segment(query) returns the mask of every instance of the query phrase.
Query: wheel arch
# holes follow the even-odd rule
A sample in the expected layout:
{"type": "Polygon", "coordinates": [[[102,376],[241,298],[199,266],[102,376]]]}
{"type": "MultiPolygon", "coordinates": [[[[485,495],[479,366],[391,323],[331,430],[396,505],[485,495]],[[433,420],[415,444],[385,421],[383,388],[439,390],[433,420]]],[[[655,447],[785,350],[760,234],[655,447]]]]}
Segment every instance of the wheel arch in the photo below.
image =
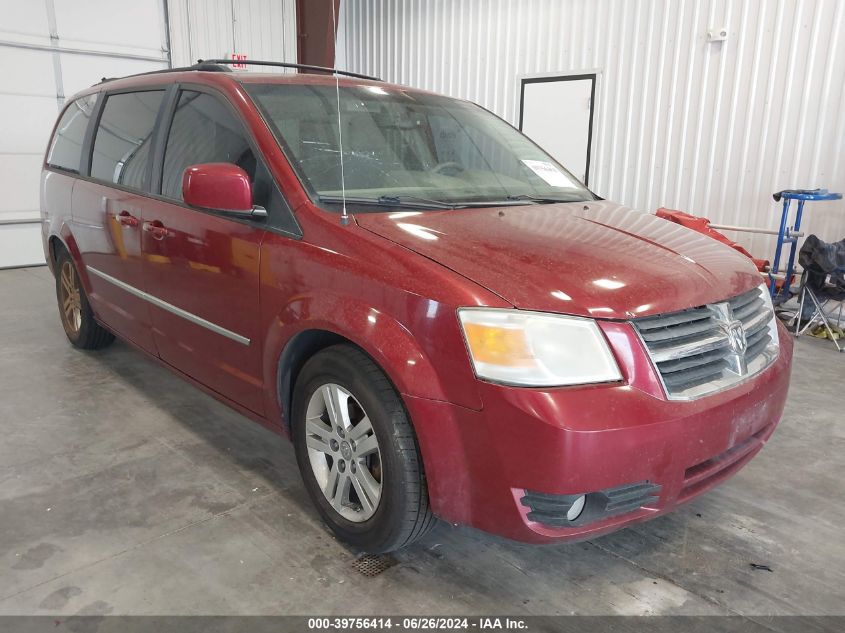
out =
{"type": "Polygon", "coordinates": [[[82,257],[73,235],[66,223],[62,223],[59,231],[52,231],[47,238],[47,254],[49,258],[47,262],[49,267],[54,274],[56,273],[55,266],[60,250],[65,250],[70,256],[76,267],[84,288],[86,292],[90,293],[91,289],[90,282],[87,272],[83,264],[82,257]]]}
{"type": "MultiPolygon", "coordinates": [[[[382,371],[401,398],[403,394],[413,395],[414,388],[410,386],[415,380],[407,375],[397,375],[396,362],[378,349],[372,350],[355,339],[323,326],[316,326],[303,329],[291,337],[284,347],[279,357],[275,382],[278,406],[281,410],[284,428],[289,433],[290,429],[293,395],[297,377],[308,360],[323,350],[332,346],[342,344],[352,345],[363,353],[382,371]]],[[[438,382],[435,394],[440,396],[433,399],[444,399],[438,382]]],[[[416,366],[422,359],[418,353],[414,359],[416,366]]],[[[432,375],[426,379],[430,381],[437,378],[432,375]]]]}
{"type": "Polygon", "coordinates": [[[70,252],[63,240],[57,235],[53,234],[48,239],[48,257],[49,255],[48,263],[52,271],[55,270],[55,265],[57,261],[58,254],[60,249],[70,252]]]}
{"type": "Polygon", "coordinates": [[[276,410],[283,423],[283,429],[289,430],[292,394],[297,375],[307,360],[326,347],[341,343],[352,344],[366,354],[387,377],[399,394],[443,401],[467,400],[467,406],[476,405],[477,392],[469,390],[456,379],[444,384],[425,348],[403,324],[385,311],[376,310],[364,301],[324,292],[318,296],[299,297],[282,311],[273,321],[265,341],[265,368],[266,384],[274,385],[275,399],[267,403],[268,412],[276,410]],[[343,318],[330,318],[341,313],[343,318]]]}
{"type": "Polygon", "coordinates": [[[285,346],[279,358],[276,385],[278,404],[282,412],[282,417],[285,428],[290,433],[293,393],[297,378],[303,367],[308,360],[321,351],[334,345],[346,343],[355,345],[353,342],[334,332],[315,328],[301,331],[293,336],[285,346]]]}

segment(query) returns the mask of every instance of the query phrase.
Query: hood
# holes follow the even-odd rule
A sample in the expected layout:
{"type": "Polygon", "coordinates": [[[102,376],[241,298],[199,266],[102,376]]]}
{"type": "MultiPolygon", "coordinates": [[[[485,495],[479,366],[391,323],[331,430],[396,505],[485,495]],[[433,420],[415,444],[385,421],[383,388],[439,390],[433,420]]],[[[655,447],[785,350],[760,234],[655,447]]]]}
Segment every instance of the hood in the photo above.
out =
{"type": "Polygon", "coordinates": [[[752,263],[733,249],[699,233],[649,214],[604,201],[433,211],[356,214],[355,220],[361,227],[443,265],[505,299],[517,308],[603,318],[624,319],[655,314],[721,301],[759,285],[762,280],[752,263]]]}

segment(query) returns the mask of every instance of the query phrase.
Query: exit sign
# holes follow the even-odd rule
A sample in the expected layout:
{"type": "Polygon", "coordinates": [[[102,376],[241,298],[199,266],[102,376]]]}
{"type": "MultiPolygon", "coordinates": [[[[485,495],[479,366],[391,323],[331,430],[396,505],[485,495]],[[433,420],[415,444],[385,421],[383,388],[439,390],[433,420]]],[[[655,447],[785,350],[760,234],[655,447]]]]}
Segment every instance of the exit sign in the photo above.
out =
{"type": "MultiPolygon", "coordinates": [[[[242,53],[231,53],[231,59],[237,61],[243,61],[247,60],[247,55],[242,53]]],[[[232,68],[246,69],[248,65],[241,63],[232,64],[232,68]]]]}

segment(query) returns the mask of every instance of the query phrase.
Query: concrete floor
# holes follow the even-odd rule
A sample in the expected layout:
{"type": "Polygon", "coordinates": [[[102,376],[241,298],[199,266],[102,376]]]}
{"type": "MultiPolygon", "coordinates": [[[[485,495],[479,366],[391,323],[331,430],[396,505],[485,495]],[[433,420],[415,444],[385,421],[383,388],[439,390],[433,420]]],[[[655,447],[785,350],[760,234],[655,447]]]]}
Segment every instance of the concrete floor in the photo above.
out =
{"type": "Polygon", "coordinates": [[[765,450],[732,481],[668,516],[593,541],[572,545],[533,547],[503,541],[466,528],[441,525],[418,545],[396,555],[397,564],[375,578],[362,577],[353,567],[353,555],[332,538],[308,503],[289,443],[236,414],[121,343],[99,353],[80,353],[67,343],[59,323],[51,275],[46,268],[0,271],[0,602],[0,614],[382,614],[742,614],[763,622],[771,614],[845,614],[845,502],[842,479],[845,468],[845,420],[842,413],[845,360],[826,341],[799,339],[791,395],[785,419],[765,450]],[[751,569],[751,563],[770,565],[772,572],[751,569]]]}

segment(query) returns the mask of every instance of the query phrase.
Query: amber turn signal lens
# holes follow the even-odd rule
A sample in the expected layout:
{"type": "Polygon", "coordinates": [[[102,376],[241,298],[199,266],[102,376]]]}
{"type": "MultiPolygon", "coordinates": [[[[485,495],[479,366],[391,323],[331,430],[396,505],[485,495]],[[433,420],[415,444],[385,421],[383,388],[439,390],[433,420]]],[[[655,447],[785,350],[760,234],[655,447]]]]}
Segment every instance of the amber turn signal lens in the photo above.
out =
{"type": "Polygon", "coordinates": [[[623,378],[597,321],[587,318],[503,308],[458,308],[458,315],[476,376],[480,379],[508,385],[533,387],[570,385],[617,381],[623,378]]]}
{"type": "Polygon", "coordinates": [[[474,359],[478,362],[501,366],[519,367],[532,366],[535,361],[529,349],[524,330],[520,329],[500,327],[467,322],[464,326],[467,341],[474,359]]]}

